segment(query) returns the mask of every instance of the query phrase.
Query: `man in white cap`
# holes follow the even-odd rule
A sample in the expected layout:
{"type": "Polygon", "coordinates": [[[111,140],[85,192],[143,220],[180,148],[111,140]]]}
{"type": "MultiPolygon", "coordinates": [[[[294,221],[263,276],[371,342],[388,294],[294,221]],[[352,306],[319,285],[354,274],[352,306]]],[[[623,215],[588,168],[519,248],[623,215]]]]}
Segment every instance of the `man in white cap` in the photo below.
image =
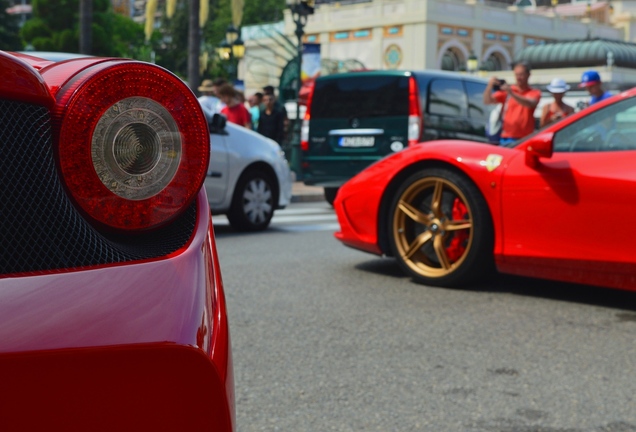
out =
{"type": "Polygon", "coordinates": [[[565,94],[571,87],[561,78],[554,78],[546,88],[551,93],[555,100],[549,104],[544,105],[542,111],[540,119],[540,127],[541,127],[559,120],[573,113],[574,112],[574,108],[564,103],[563,98],[565,94]]]}
{"type": "Polygon", "coordinates": [[[612,96],[612,93],[603,91],[600,75],[596,71],[592,70],[583,72],[581,82],[578,87],[587,89],[587,90],[591,97],[589,104],[591,105],[600,101],[608,98],[612,96]]]}

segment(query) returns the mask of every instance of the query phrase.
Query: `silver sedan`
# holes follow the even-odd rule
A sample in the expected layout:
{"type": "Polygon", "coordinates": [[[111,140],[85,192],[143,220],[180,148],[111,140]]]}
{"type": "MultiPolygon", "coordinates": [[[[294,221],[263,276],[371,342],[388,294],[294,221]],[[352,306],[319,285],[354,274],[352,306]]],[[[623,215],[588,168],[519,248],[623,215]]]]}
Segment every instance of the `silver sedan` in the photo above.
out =
{"type": "Polygon", "coordinates": [[[240,231],[254,231],[266,229],[269,225],[275,210],[286,207],[291,200],[292,174],[282,149],[276,142],[257,133],[237,125],[225,121],[224,116],[216,115],[210,120],[211,144],[211,154],[205,186],[212,214],[225,214],[233,228],[240,231]]]}

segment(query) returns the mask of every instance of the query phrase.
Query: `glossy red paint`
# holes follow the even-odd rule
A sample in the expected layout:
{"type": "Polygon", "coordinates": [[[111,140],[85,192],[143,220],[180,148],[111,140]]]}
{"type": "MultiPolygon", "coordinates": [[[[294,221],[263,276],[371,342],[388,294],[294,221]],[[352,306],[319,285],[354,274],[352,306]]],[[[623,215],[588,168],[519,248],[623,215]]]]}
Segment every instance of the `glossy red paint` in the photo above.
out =
{"type": "Polygon", "coordinates": [[[193,347],[162,343],[131,346],[121,346],[40,352],[31,354],[15,354],[0,356],[0,379],[4,385],[0,396],[0,429],[8,431],[61,430],[68,431],[110,431],[119,430],[162,431],[228,431],[233,429],[231,411],[224,394],[209,390],[223,388],[223,383],[203,352],[193,347]]]}
{"type": "Polygon", "coordinates": [[[16,100],[45,106],[49,108],[53,106],[54,100],[48,90],[44,80],[29,64],[6,53],[0,51],[0,82],[11,83],[9,86],[0,86],[0,98],[16,100]]]}
{"type": "MultiPolygon", "coordinates": [[[[60,269],[34,274],[1,274],[0,280],[0,430],[193,430],[233,431],[235,422],[234,387],[230,336],[222,280],[207,198],[202,188],[195,193],[197,213],[192,233],[185,246],[167,255],[145,260],[123,262],[84,268],[60,269]]],[[[73,74],[90,74],[110,59],[83,59],[66,62],[57,67],[49,62],[28,59],[33,65],[0,51],[0,93],[0,97],[42,105],[52,110],[55,102],[52,94],[69,82],[73,74]]],[[[208,140],[197,135],[193,140],[208,140]]],[[[177,94],[170,103],[180,100],[177,94]]],[[[169,110],[183,109],[170,105],[169,110]]]]}
{"type": "Polygon", "coordinates": [[[636,96],[636,88],[578,113],[548,128],[514,147],[503,147],[457,141],[442,141],[423,143],[388,157],[371,166],[349,181],[340,189],[334,205],[341,228],[334,236],[346,245],[375,254],[391,254],[382,238],[387,232],[388,206],[398,187],[410,174],[425,167],[442,167],[462,173],[476,185],[488,205],[494,226],[495,238],[493,253],[499,272],[625,289],[636,290],[636,259],[630,239],[636,238],[636,225],[623,220],[633,212],[633,204],[636,200],[636,172],[633,167],[636,150],[583,152],[553,151],[553,142],[559,131],[606,107],[636,96]]]}
{"type": "MultiPolygon", "coordinates": [[[[394,154],[372,165],[350,180],[339,190],[334,206],[342,229],[335,234],[338,239],[352,247],[379,254],[389,254],[388,250],[382,249],[378,239],[379,230],[387,228],[378,226],[381,212],[387,212],[388,202],[401,182],[407,174],[427,164],[449,167],[465,173],[471,177],[491,206],[498,206],[500,198],[499,190],[503,168],[509,160],[523,155],[522,151],[463,141],[436,141],[407,148],[403,151],[394,154]],[[502,155],[501,163],[495,168],[489,171],[488,165],[489,155],[502,155]]],[[[499,213],[492,214],[495,225],[500,224],[499,213]]]]}
{"type": "MultiPolygon", "coordinates": [[[[192,380],[196,375],[202,379],[202,383],[191,383],[192,387],[203,386],[190,395],[183,395],[185,401],[195,402],[203,397],[224,400],[225,407],[223,424],[233,425],[233,377],[227,315],[215,243],[210,233],[211,221],[204,190],[198,194],[199,213],[196,231],[188,247],[178,255],[164,260],[67,273],[2,279],[0,288],[0,369],[14,378],[0,377],[5,395],[24,392],[24,388],[33,390],[42,384],[50,382],[47,392],[73,393],[82,390],[91,394],[97,389],[86,376],[97,372],[110,378],[107,393],[95,398],[104,402],[116,400],[120,392],[126,389],[136,394],[137,404],[130,407],[129,417],[139,407],[137,414],[143,417],[144,409],[151,409],[158,396],[157,389],[162,379],[175,380],[181,369],[184,376],[178,380],[192,380]],[[30,367],[36,364],[45,370],[58,370],[67,386],[53,386],[61,377],[42,378],[30,367]],[[115,369],[103,367],[113,360],[130,366],[115,369]],[[148,376],[130,381],[130,375],[138,375],[145,366],[149,368],[144,374],[148,376]],[[163,373],[174,377],[163,378],[155,369],[164,369],[163,373]],[[208,360],[207,372],[202,362],[200,355],[208,360]],[[10,383],[27,387],[14,389],[10,383]],[[2,365],[12,365],[13,369],[7,369],[2,365]]],[[[17,398],[0,403],[0,426],[10,413],[24,414],[33,408],[17,398]]],[[[51,398],[47,410],[64,413],[70,409],[65,398],[51,398]]],[[[87,411],[101,417],[104,411],[118,412],[119,405],[95,406],[87,411]]],[[[102,376],[94,379],[104,385],[102,376]]],[[[46,417],[42,417],[36,421],[46,422],[46,417]]],[[[175,421],[179,420],[177,413],[173,413],[175,421]]]]}

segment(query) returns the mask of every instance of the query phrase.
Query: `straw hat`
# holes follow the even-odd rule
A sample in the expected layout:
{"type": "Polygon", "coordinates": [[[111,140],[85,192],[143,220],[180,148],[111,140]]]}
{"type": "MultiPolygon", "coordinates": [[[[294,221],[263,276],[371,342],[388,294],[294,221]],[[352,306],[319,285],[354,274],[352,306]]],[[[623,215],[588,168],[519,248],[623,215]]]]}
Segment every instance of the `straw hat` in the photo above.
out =
{"type": "Polygon", "coordinates": [[[554,78],[551,82],[546,88],[550,93],[555,93],[557,94],[564,93],[570,89],[570,86],[563,79],[559,78],[554,78]]]}
{"type": "Polygon", "coordinates": [[[202,84],[198,87],[198,91],[212,91],[213,89],[213,81],[209,79],[205,79],[207,80],[203,80],[202,84]]]}

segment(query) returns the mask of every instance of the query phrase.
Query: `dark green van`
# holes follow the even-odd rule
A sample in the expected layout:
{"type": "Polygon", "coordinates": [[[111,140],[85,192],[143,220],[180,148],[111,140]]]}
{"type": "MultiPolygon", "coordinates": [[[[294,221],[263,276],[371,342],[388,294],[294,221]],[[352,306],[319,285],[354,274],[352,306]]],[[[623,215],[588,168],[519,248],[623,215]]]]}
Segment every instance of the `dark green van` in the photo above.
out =
{"type": "Polygon", "coordinates": [[[470,75],[439,71],[363,71],[330,75],[318,78],[309,99],[301,136],[301,170],[304,184],[325,187],[325,198],[332,204],[339,187],[350,178],[375,161],[387,155],[419,142],[440,139],[465,139],[487,142],[484,129],[490,109],[483,104],[483,94],[487,81],[470,75]]]}

